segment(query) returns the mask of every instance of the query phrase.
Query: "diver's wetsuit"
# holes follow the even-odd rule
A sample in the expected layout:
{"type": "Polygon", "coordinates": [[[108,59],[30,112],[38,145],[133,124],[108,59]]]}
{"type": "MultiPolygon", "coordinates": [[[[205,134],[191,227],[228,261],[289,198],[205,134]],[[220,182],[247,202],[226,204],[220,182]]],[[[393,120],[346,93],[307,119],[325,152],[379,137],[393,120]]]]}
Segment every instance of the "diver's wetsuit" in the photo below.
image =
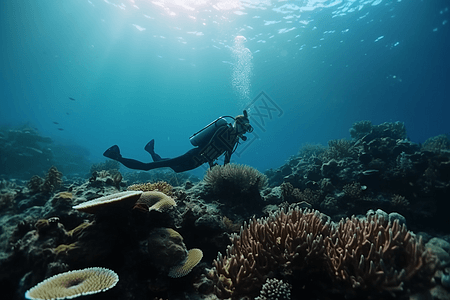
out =
{"type": "Polygon", "coordinates": [[[220,156],[225,153],[225,164],[229,163],[234,149],[239,140],[239,136],[236,130],[230,123],[217,129],[212,138],[205,144],[190,150],[182,155],[171,159],[162,158],[153,151],[153,140],[149,143],[150,147],[146,146],[146,150],[150,153],[154,161],[149,163],[144,163],[133,159],[123,158],[120,154],[119,146],[113,146],[104,152],[104,156],[118,161],[128,168],[132,169],[148,171],[149,170],[164,167],[171,167],[176,173],[194,169],[205,163],[209,163],[210,167],[214,166],[214,161],[220,156]]]}

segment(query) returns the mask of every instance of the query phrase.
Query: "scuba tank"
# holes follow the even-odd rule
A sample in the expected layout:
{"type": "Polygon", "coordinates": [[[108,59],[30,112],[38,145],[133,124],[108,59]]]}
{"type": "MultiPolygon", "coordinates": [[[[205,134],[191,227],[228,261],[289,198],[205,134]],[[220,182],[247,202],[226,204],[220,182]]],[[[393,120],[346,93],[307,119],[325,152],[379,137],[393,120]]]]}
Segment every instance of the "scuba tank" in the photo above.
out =
{"type": "Polygon", "coordinates": [[[224,118],[226,117],[219,117],[219,118],[215,120],[209,124],[199,131],[195,133],[189,138],[192,145],[196,147],[206,145],[204,144],[210,141],[210,140],[218,129],[223,126],[227,126],[227,122],[224,118]]]}

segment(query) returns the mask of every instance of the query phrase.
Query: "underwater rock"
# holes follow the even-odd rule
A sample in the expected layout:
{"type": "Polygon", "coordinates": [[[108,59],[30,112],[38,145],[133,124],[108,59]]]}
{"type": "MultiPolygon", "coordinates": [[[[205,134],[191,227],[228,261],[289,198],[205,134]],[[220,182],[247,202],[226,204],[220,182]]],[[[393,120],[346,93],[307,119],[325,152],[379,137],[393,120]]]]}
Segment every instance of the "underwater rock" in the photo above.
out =
{"type": "Polygon", "coordinates": [[[153,265],[162,272],[173,278],[181,277],[187,275],[200,261],[203,255],[200,249],[195,249],[187,250],[182,237],[178,232],[170,228],[157,228],[150,232],[148,239],[148,252],[153,265]]]}

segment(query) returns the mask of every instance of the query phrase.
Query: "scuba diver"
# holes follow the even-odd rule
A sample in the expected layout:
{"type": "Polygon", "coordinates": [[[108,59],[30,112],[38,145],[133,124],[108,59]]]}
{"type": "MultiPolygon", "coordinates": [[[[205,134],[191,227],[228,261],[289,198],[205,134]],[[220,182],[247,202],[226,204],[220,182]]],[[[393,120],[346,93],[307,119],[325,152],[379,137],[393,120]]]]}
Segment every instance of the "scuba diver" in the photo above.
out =
{"type": "Polygon", "coordinates": [[[243,110],[243,115],[239,115],[234,118],[230,116],[223,116],[218,118],[190,137],[191,144],[195,147],[184,154],[174,158],[161,158],[154,150],[154,142],[153,138],[144,148],[152,156],[153,162],[145,163],[132,159],[122,157],[119,147],[115,145],[106,150],[103,154],[104,156],[117,161],[131,169],[142,170],[147,171],[153,169],[164,167],[169,167],[178,173],[194,169],[205,163],[209,163],[210,168],[218,164],[214,162],[223,154],[225,153],[224,164],[228,164],[239,143],[239,139],[246,141],[245,133],[254,131],[249,122],[247,111],[243,110]],[[225,118],[230,118],[234,120],[233,124],[227,122],[225,118]]]}

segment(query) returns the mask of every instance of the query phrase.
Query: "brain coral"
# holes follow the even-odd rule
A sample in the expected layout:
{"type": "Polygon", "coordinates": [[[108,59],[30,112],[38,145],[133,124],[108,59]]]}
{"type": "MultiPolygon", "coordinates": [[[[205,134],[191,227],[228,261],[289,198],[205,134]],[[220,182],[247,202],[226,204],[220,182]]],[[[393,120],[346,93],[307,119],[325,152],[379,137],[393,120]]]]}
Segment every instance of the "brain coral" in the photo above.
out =
{"type": "Polygon", "coordinates": [[[67,272],[58,274],[45,280],[29,290],[25,294],[25,299],[36,300],[63,299],[70,299],[85,295],[94,294],[108,290],[115,286],[119,280],[118,275],[109,269],[96,267],[67,272]]]}

